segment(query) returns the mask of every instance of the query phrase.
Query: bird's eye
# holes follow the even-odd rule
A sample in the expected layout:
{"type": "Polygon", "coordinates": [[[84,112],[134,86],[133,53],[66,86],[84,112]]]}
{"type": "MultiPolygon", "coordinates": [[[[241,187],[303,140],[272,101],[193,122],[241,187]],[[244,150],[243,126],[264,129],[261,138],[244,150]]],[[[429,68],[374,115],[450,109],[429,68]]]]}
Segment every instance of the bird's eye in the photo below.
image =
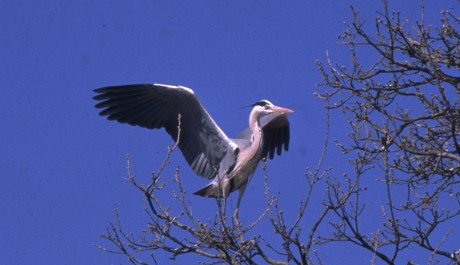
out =
{"type": "Polygon", "coordinates": [[[270,106],[269,105],[265,105],[264,108],[265,110],[269,110],[270,108],[270,106]]]}

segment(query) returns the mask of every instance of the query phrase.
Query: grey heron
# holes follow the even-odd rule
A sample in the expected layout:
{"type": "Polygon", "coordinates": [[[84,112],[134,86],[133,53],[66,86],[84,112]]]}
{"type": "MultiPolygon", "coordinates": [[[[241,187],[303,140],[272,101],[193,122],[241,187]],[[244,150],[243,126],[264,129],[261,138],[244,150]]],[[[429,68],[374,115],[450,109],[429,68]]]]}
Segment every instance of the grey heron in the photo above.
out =
{"type": "Polygon", "coordinates": [[[240,203],[249,179],[255,171],[259,162],[266,157],[273,159],[275,153],[280,156],[283,148],[288,151],[290,136],[289,122],[286,114],[294,111],[289,109],[276,106],[267,100],[263,100],[253,104],[253,108],[249,116],[249,127],[233,139],[229,138],[214,121],[193,91],[187,87],[158,84],[134,84],[128,85],[103,87],[93,90],[98,94],[92,98],[102,102],[96,103],[96,108],[103,109],[99,114],[111,120],[151,129],[165,128],[166,132],[176,141],[179,137],[178,145],[184,157],[194,172],[201,177],[213,179],[208,185],[194,193],[201,196],[223,198],[225,208],[227,196],[235,190],[239,190],[235,214],[237,216],[240,203]]]}

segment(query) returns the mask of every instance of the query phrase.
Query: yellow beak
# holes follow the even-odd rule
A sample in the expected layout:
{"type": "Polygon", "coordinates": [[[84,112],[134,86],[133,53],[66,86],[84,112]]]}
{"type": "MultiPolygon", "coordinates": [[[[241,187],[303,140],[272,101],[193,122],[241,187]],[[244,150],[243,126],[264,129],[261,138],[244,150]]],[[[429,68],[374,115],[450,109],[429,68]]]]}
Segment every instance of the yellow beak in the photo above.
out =
{"type": "Polygon", "coordinates": [[[291,113],[295,111],[292,110],[287,108],[275,106],[272,106],[272,111],[282,113],[291,113]]]}

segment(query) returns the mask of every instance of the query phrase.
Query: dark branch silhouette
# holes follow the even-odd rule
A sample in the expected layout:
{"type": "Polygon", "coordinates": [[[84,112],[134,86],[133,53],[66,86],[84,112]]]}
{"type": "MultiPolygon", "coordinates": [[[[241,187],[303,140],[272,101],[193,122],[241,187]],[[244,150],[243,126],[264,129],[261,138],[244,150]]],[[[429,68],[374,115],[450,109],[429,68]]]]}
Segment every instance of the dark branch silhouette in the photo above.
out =
{"type": "Polygon", "coordinates": [[[415,264],[410,253],[425,253],[425,264],[460,264],[460,245],[451,243],[457,234],[460,211],[460,146],[459,141],[460,115],[460,34],[458,30],[460,19],[448,11],[441,12],[440,25],[429,25],[425,23],[423,1],[419,20],[412,23],[397,11],[391,11],[387,1],[383,1],[383,7],[372,23],[364,23],[356,9],[352,8],[353,20],[346,24],[346,29],[339,39],[342,45],[350,50],[351,63],[346,65],[335,63],[327,52],[325,62],[318,61],[317,65],[323,78],[315,95],[325,103],[326,130],[323,151],[316,166],[305,170],[305,183],[308,188],[293,218],[286,218],[286,213],[292,214],[292,209],[282,209],[278,203],[279,195],[271,193],[269,179],[265,163],[261,169],[265,178],[265,193],[266,209],[260,210],[260,216],[248,224],[237,223],[226,216],[220,200],[216,199],[216,212],[205,222],[194,217],[187,193],[182,186],[179,169],[175,173],[175,205],[164,205],[158,195],[165,187],[161,174],[170,163],[170,156],[180,141],[180,121],[176,144],[170,147],[158,170],[145,185],[132,173],[128,158],[128,179],[145,197],[145,214],[149,217],[145,227],[140,233],[128,233],[123,228],[121,215],[115,206],[116,221],[100,236],[110,242],[111,247],[97,245],[103,250],[124,255],[133,264],[155,264],[158,253],[168,254],[172,260],[179,256],[192,255],[204,264],[323,264],[328,260],[316,252],[316,248],[327,248],[331,242],[357,246],[354,251],[370,255],[370,264],[415,264]],[[327,155],[332,147],[330,138],[334,138],[335,147],[343,153],[343,161],[349,161],[347,168],[339,168],[343,163],[329,163],[327,155]],[[267,219],[276,234],[278,243],[252,231],[267,219]],[[322,195],[321,203],[313,199],[313,193],[322,195]],[[331,123],[331,116],[344,118],[331,123]],[[308,212],[312,208],[321,210],[315,214],[308,212]]]}
{"type": "Polygon", "coordinates": [[[451,251],[460,247],[444,245],[445,239],[451,234],[460,213],[460,195],[459,191],[460,154],[458,146],[460,111],[460,77],[458,73],[460,66],[460,36],[457,30],[460,20],[447,11],[442,13],[440,26],[425,25],[423,5],[421,20],[411,23],[402,17],[398,11],[390,12],[387,0],[383,1],[384,9],[375,19],[374,34],[361,20],[358,11],[352,8],[353,21],[346,24],[347,29],[340,37],[342,44],[350,48],[352,65],[346,67],[332,62],[328,53],[326,66],[318,60],[317,64],[325,80],[319,85],[328,89],[318,94],[321,99],[327,99],[326,105],[328,109],[341,111],[349,126],[348,138],[337,142],[337,146],[348,156],[355,171],[352,178],[359,183],[354,198],[335,211],[338,221],[332,225],[336,231],[330,236],[321,237],[320,242],[348,241],[373,253],[375,257],[389,264],[395,264],[401,252],[417,247],[428,252],[430,265],[442,257],[454,263],[459,255],[451,251]],[[360,198],[365,196],[370,184],[364,178],[378,178],[372,185],[381,186],[382,191],[381,210],[382,223],[373,222],[376,228],[373,233],[364,234],[360,226],[366,221],[366,213],[373,210],[360,198]]]}

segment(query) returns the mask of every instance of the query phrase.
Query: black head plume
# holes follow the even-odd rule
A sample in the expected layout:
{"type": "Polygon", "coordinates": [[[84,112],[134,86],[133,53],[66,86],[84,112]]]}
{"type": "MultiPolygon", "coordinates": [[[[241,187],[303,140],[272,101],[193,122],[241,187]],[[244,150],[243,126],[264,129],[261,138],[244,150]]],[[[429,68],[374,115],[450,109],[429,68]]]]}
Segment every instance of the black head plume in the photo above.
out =
{"type": "Polygon", "coordinates": [[[240,107],[239,109],[241,109],[251,107],[260,106],[265,107],[263,106],[273,105],[270,101],[266,100],[262,100],[260,101],[255,103],[247,106],[240,107]]]}
{"type": "Polygon", "coordinates": [[[260,101],[255,103],[251,106],[262,106],[262,107],[266,106],[273,105],[272,103],[267,100],[262,100],[260,101]]]}

